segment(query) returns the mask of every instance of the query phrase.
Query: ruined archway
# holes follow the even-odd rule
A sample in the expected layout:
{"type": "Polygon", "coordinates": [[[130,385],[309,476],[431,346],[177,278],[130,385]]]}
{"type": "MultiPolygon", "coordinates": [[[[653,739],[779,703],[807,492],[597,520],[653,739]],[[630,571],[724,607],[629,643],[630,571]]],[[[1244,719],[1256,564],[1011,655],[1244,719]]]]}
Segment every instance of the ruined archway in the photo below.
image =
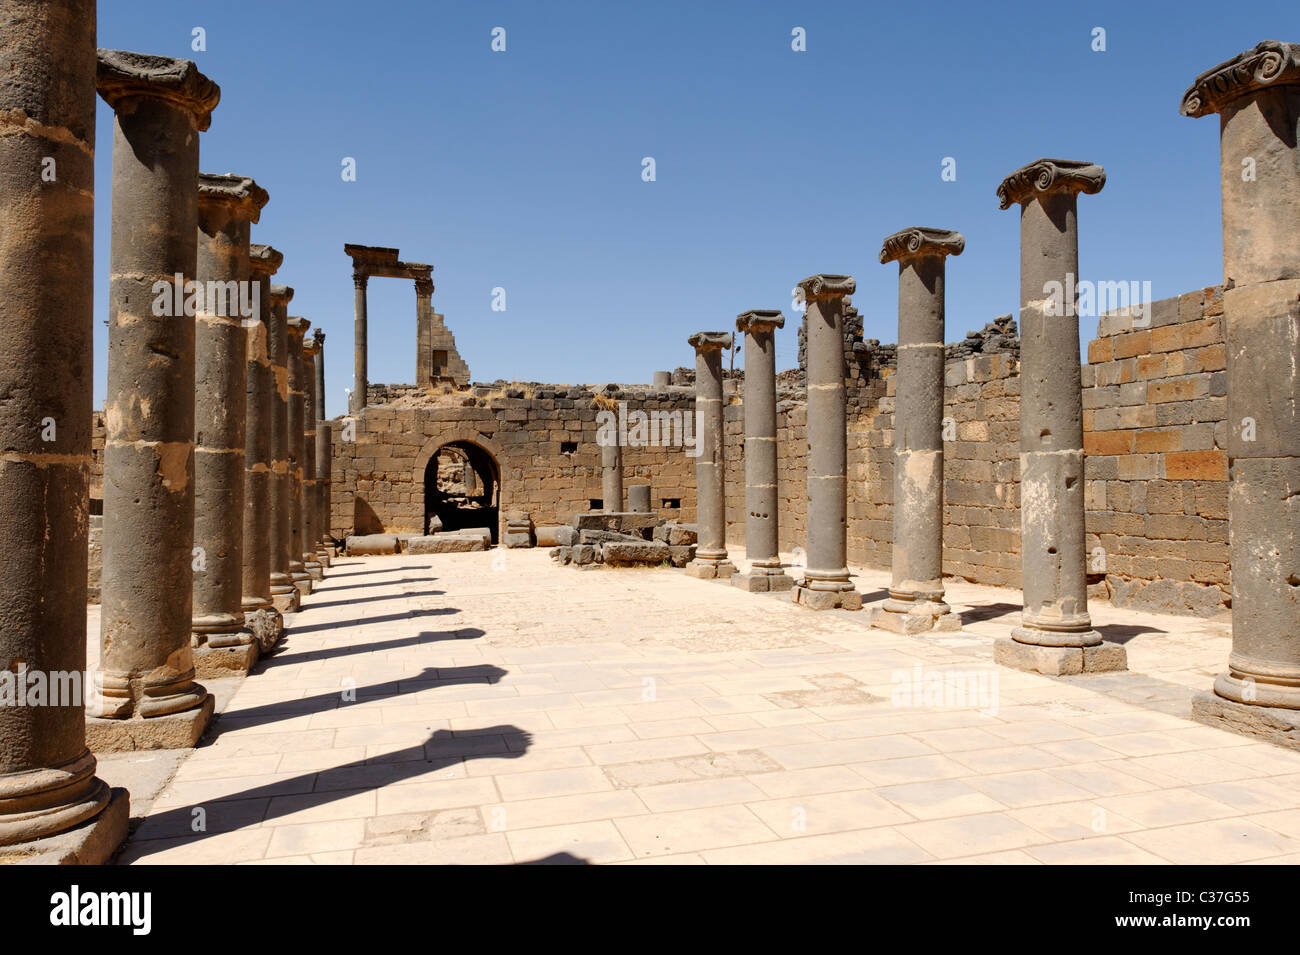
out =
{"type": "Polygon", "coordinates": [[[459,530],[467,528],[488,528],[494,544],[498,542],[498,529],[500,509],[500,469],[495,456],[481,445],[465,440],[451,440],[437,447],[429,457],[424,469],[424,524],[427,533],[435,516],[444,530],[459,530]]]}

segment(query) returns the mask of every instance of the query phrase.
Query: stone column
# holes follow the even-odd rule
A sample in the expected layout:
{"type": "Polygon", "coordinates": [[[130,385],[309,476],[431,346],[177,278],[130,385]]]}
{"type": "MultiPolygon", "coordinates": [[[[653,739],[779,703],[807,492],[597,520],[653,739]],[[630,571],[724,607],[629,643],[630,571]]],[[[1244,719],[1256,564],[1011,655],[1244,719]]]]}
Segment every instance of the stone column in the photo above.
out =
{"type": "Polygon", "coordinates": [[[965,238],[958,232],[913,227],[885,238],[879,258],[882,264],[897,260],[899,269],[898,318],[898,367],[896,376],[893,451],[893,534],[889,596],[871,618],[873,626],[899,633],[917,633],[933,629],[960,630],[961,620],[945,602],[942,576],[944,479],[943,418],[945,370],[945,256],[962,254],[965,238]]]}
{"type": "Polygon", "coordinates": [[[332,558],[331,549],[327,543],[330,533],[331,482],[332,458],[332,436],[326,412],[324,362],[323,346],[326,336],[318,327],[313,333],[316,344],[315,374],[316,462],[317,477],[316,481],[318,517],[317,527],[319,538],[317,557],[324,567],[330,567],[332,558]]]}
{"type": "Polygon", "coordinates": [[[318,503],[316,481],[316,435],[315,364],[318,346],[314,339],[304,338],[302,346],[302,356],[304,395],[304,418],[302,512],[302,543],[304,567],[313,580],[323,579],[323,565],[317,557],[318,538],[317,533],[318,503]]]}
{"type": "Polygon", "coordinates": [[[271,405],[271,427],[270,431],[271,465],[270,488],[271,594],[276,609],[282,612],[296,612],[300,605],[300,593],[291,576],[293,557],[290,510],[291,506],[289,413],[290,395],[288,363],[289,355],[289,330],[287,310],[295,292],[290,286],[272,285],[270,289],[271,306],[268,333],[268,352],[275,384],[271,405]]]}
{"type": "Polygon", "coordinates": [[[723,434],[724,420],[721,351],[733,343],[728,332],[698,332],[687,340],[696,351],[696,378],[695,425],[698,455],[696,459],[698,544],[695,557],[685,568],[688,575],[702,579],[727,579],[737,571],[728,559],[725,542],[725,480],[723,434]]]}
{"type": "Polygon", "coordinates": [[[736,329],[744,335],[745,368],[743,398],[745,438],[746,555],[750,563],[750,572],[734,576],[731,583],[751,592],[789,591],[793,581],[783,570],[779,555],[779,529],[777,471],[777,426],[774,331],[784,327],[785,317],[780,311],[750,310],[737,316],[736,329]]]}
{"type": "Polygon", "coordinates": [[[271,588],[273,505],[272,421],[277,394],[276,376],[270,359],[271,277],[282,264],[283,255],[268,245],[254,243],[250,248],[250,275],[258,284],[259,318],[245,325],[246,337],[245,493],[243,515],[244,540],[242,602],[246,624],[255,635],[262,651],[267,652],[275,646],[283,632],[283,618],[273,601],[271,588]]]}
{"type": "Polygon", "coordinates": [[[846,410],[844,312],[857,285],[851,276],[819,273],[800,282],[806,306],[807,426],[808,435],[806,568],[792,595],[794,602],[815,610],[838,608],[853,610],[861,609],[861,595],[854,589],[847,567],[847,414],[846,410]]]}
{"type": "Polygon", "coordinates": [[[601,445],[602,485],[602,509],[607,513],[623,512],[622,438],[616,431],[612,442],[601,445]]]}
{"type": "Polygon", "coordinates": [[[1300,43],[1264,42],[1199,76],[1183,98],[1180,112],[1191,117],[1219,115],[1227,370],[1230,546],[1233,642],[1226,672],[1217,677],[1212,691],[1193,699],[1194,718],[1300,749],[1300,361],[1300,149],[1300,43]]]}
{"type": "Polygon", "coordinates": [[[102,49],[98,55],[98,92],[115,112],[113,160],[106,421],[100,675],[99,700],[89,709],[87,735],[94,749],[140,749],[193,746],[213,712],[213,699],[194,679],[191,582],[194,530],[195,320],[185,313],[183,282],[194,277],[197,263],[199,133],[207,129],[220,89],[189,61],[102,49]]]}
{"type": "Polygon", "coordinates": [[[435,285],[427,275],[415,279],[417,327],[417,363],[415,385],[422,387],[427,387],[437,384],[433,374],[432,351],[432,339],[433,309],[431,300],[435,285]]]}
{"type": "Polygon", "coordinates": [[[995,642],[995,660],[1003,665],[1051,674],[1124,669],[1127,657],[1121,645],[1105,643],[1092,625],[1087,606],[1084,495],[1084,468],[1079,333],[1074,291],[1078,283],[1077,195],[1098,193],[1106,182],[1103,168],[1087,162],[1043,159],[1016,170],[997,189],[1001,208],[1021,205],[1021,307],[1020,496],[1023,609],[1021,626],[995,642]]]}
{"type": "Polygon", "coordinates": [[[310,322],[299,316],[288,318],[288,359],[289,395],[287,411],[289,460],[288,477],[289,502],[290,578],[303,596],[312,593],[311,577],[306,568],[304,559],[306,544],[304,529],[304,469],[306,400],[304,367],[302,350],[310,322]]]}
{"type": "Polygon", "coordinates": [[[269,195],[250,178],[232,175],[200,174],[198,181],[198,249],[196,277],[207,293],[195,319],[195,490],[192,635],[197,675],[215,677],[248,672],[258,656],[255,634],[246,625],[242,606],[246,428],[246,320],[256,324],[260,316],[260,286],[250,278],[249,257],[250,224],[257,221],[269,195]]]}
{"type": "Polygon", "coordinates": [[[350,413],[359,414],[367,405],[368,372],[367,343],[367,292],[368,274],[355,267],[353,271],[355,320],[354,325],[354,389],[350,403],[350,413]]]}
{"type": "MultiPolygon", "coordinates": [[[[10,0],[0,8],[0,90],[0,233],[5,239],[0,262],[0,298],[6,313],[0,325],[0,392],[5,398],[0,424],[0,634],[0,670],[7,676],[75,674],[81,687],[86,667],[88,477],[91,455],[95,81],[95,0],[10,0]]],[[[129,809],[125,790],[111,790],[96,774],[96,759],[87,749],[82,694],[37,706],[0,705],[0,848],[0,857],[13,849],[38,860],[103,865],[126,837],[129,809]]]]}
{"type": "Polygon", "coordinates": [[[632,513],[651,513],[651,486],[642,484],[635,484],[627,486],[627,510],[632,513]]]}

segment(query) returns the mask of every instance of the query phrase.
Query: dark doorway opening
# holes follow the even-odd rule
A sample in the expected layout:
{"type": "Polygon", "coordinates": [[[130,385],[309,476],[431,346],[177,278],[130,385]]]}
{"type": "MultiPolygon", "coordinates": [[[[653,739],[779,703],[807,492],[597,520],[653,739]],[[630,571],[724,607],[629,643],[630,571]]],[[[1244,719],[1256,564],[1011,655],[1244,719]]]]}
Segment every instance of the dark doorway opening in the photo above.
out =
{"type": "Polygon", "coordinates": [[[444,530],[460,530],[470,528],[485,528],[490,532],[493,545],[498,543],[500,484],[499,466],[491,454],[482,447],[467,441],[454,441],[440,447],[430,458],[425,471],[425,533],[429,532],[432,517],[437,517],[444,530]]]}

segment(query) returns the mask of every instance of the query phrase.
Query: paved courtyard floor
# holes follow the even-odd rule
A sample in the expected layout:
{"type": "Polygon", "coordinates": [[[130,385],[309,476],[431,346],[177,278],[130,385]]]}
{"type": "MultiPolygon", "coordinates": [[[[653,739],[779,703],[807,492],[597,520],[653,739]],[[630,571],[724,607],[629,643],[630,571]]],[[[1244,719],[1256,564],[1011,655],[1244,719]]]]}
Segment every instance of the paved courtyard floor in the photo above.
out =
{"type": "MultiPolygon", "coordinates": [[[[119,860],[128,863],[808,863],[1300,863],[1300,754],[1189,721],[1191,694],[1209,687],[1229,651],[1227,621],[1161,616],[1092,605],[1099,630],[1128,646],[1131,673],[1053,679],[994,666],[991,643],[1019,621],[1019,592],[950,582],[949,599],[968,621],[963,633],[909,637],[869,629],[869,612],[816,612],[669,570],[578,570],[556,566],[540,550],[340,559],[294,618],[283,648],[246,679],[214,682],[221,711],[205,743],[193,751],[103,756],[100,774],[131,789],[137,827],[119,860]]],[[[883,599],[888,573],[863,570],[856,581],[872,605],[883,599]]]]}

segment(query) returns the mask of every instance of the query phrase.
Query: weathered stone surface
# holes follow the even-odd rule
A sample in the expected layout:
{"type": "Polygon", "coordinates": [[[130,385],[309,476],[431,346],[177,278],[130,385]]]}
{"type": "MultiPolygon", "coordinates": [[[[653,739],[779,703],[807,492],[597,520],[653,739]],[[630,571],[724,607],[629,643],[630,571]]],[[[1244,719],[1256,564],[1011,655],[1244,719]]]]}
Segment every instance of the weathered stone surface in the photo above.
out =
{"type": "Polygon", "coordinates": [[[1105,580],[1112,605],[1158,613],[1187,614],[1203,617],[1215,616],[1226,610],[1223,593],[1217,586],[1197,584],[1183,581],[1161,580],[1150,582],[1138,580],[1126,580],[1114,575],[1108,575],[1105,580]]]}
{"type": "Polygon", "coordinates": [[[211,679],[247,675],[258,659],[260,647],[257,643],[218,647],[206,645],[196,648],[194,653],[196,677],[211,679]]]}
{"type": "Polygon", "coordinates": [[[564,541],[560,538],[565,531],[572,532],[572,528],[565,525],[542,525],[535,529],[536,547],[552,547],[562,544],[569,544],[573,541],[564,541]]]}
{"type": "Polygon", "coordinates": [[[413,554],[426,554],[459,553],[487,550],[490,546],[490,534],[472,534],[460,532],[445,532],[435,535],[415,536],[406,542],[406,552],[413,554]]]}
{"type": "Polygon", "coordinates": [[[655,514],[625,512],[603,513],[592,512],[575,514],[572,525],[577,531],[590,530],[601,530],[624,533],[633,533],[653,528],[660,522],[655,514]]]}
{"type": "Polygon", "coordinates": [[[279,642],[283,634],[284,628],[283,615],[273,607],[268,607],[246,612],[246,625],[253,634],[262,654],[270,653],[279,642]]]}
{"type": "Polygon", "coordinates": [[[351,555],[363,555],[394,554],[400,552],[400,542],[397,534],[375,534],[352,536],[348,537],[345,542],[345,549],[351,555]]]}
{"type": "Polygon", "coordinates": [[[671,561],[671,554],[669,546],[660,542],[648,541],[621,542],[611,541],[603,544],[601,549],[604,562],[610,564],[659,564],[671,561]]]}
{"type": "Polygon", "coordinates": [[[1223,698],[1215,693],[1207,691],[1194,696],[1192,702],[1192,718],[1208,725],[1261,739],[1300,752],[1300,710],[1243,703],[1223,698]]]}
{"type": "Polygon", "coordinates": [[[121,788],[112,788],[107,803],[100,813],[87,821],[62,832],[9,848],[0,846],[0,864],[82,866],[106,866],[127,837],[130,820],[130,806],[128,790],[121,788]]]}
{"type": "Polygon", "coordinates": [[[180,712],[144,719],[120,719],[88,718],[86,722],[87,744],[96,752],[121,752],[158,749],[192,748],[202,736],[211,719],[215,706],[215,699],[210,695],[205,695],[199,707],[180,712]]]}

